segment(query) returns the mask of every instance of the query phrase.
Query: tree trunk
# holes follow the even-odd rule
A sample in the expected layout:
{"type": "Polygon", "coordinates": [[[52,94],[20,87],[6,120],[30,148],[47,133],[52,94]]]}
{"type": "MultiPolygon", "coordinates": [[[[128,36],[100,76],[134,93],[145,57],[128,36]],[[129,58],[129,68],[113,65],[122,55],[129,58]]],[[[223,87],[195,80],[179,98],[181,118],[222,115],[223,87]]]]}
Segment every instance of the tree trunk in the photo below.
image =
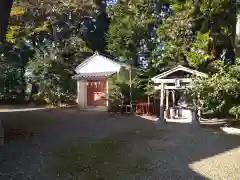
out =
{"type": "Polygon", "coordinates": [[[7,31],[9,18],[10,14],[13,1],[14,0],[0,0],[0,42],[4,42],[6,38],[6,33],[7,31]]]}

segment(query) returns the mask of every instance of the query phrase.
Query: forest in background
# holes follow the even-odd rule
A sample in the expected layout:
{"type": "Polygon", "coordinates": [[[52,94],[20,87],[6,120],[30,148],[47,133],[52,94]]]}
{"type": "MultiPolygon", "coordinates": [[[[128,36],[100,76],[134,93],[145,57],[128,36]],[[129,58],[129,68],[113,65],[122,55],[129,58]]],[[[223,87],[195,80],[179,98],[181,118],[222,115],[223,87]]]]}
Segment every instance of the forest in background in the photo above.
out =
{"type": "MultiPolygon", "coordinates": [[[[70,79],[74,72],[74,68],[86,58],[92,55],[95,50],[103,54],[114,57],[138,68],[136,76],[133,81],[133,90],[140,94],[138,98],[152,97],[154,93],[151,82],[148,86],[148,79],[179,64],[200,70],[209,74],[209,79],[195,79],[193,83],[193,89],[189,92],[192,97],[198,97],[198,105],[206,110],[210,110],[220,115],[233,115],[237,120],[240,113],[240,73],[239,59],[236,57],[237,51],[235,44],[237,5],[230,0],[114,0],[35,0],[15,0],[11,11],[8,30],[6,36],[6,41],[0,45],[1,77],[0,99],[4,103],[21,103],[25,102],[27,84],[33,84],[32,91],[29,95],[35,102],[53,104],[74,101],[76,97],[76,84],[70,79]],[[41,84],[41,90],[39,94],[38,89],[41,84]]],[[[121,93],[128,82],[128,78],[115,84],[114,90],[121,93]]]]}

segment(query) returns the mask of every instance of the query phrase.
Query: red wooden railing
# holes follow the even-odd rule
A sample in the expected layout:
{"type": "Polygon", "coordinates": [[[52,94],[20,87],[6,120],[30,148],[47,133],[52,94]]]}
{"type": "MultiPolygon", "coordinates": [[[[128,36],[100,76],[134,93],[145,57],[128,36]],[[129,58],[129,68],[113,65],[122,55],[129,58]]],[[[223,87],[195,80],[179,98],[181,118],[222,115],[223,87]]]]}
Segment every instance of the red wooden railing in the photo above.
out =
{"type": "Polygon", "coordinates": [[[143,115],[152,115],[156,113],[156,109],[153,103],[143,102],[136,102],[136,114],[143,115]]]}

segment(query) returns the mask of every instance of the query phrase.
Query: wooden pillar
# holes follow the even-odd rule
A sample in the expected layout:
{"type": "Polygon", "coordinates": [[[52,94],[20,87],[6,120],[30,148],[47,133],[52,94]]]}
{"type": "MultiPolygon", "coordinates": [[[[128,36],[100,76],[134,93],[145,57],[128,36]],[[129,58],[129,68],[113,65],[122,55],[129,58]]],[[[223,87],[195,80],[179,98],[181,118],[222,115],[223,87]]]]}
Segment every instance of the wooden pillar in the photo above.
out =
{"type": "Polygon", "coordinates": [[[165,122],[164,113],[164,83],[161,84],[160,97],[160,112],[159,121],[161,122],[165,122]]]}
{"type": "Polygon", "coordinates": [[[87,107],[87,84],[86,86],[87,81],[83,80],[79,80],[78,83],[78,103],[79,107],[83,109],[87,107]]]}
{"type": "Polygon", "coordinates": [[[120,74],[119,70],[117,73],[117,80],[119,80],[120,74]]]}
{"type": "Polygon", "coordinates": [[[148,102],[148,107],[150,103],[149,88],[149,77],[148,79],[147,90],[148,102]]]}
{"type": "MultiPolygon", "coordinates": [[[[200,107],[197,106],[197,122],[200,123],[201,119],[201,111],[200,107]]],[[[197,99],[199,102],[200,100],[200,94],[198,94],[197,99]]]]}
{"type": "Polygon", "coordinates": [[[129,74],[129,88],[130,90],[129,94],[130,98],[130,111],[132,114],[132,64],[130,65],[129,74]]]}
{"type": "Polygon", "coordinates": [[[165,119],[169,119],[169,113],[170,115],[169,106],[169,90],[166,90],[166,107],[164,115],[165,119]]]}
{"type": "Polygon", "coordinates": [[[86,79],[83,83],[84,93],[84,108],[86,108],[88,106],[87,101],[87,83],[88,83],[86,79]]]}
{"type": "Polygon", "coordinates": [[[76,100],[77,104],[79,104],[80,94],[80,80],[77,80],[77,99],[76,100]]]}
{"type": "Polygon", "coordinates": [[[107,108],[109,105],[109,100],[108,102],[109,98],[109,88],[108,79],[106,79],[106,99],[107,97],[106,104],[107,108]]]}
{"type": "Polygon", "coordinates": [[[166,90],[166,110],[170,109],[169,108],[169,90],[166,90]]]}
{"type": "Polygon", "coordinates": [[[173,90],[172,93],[172,95],[173,107],[175,107],[175,90],[173,90]]]}

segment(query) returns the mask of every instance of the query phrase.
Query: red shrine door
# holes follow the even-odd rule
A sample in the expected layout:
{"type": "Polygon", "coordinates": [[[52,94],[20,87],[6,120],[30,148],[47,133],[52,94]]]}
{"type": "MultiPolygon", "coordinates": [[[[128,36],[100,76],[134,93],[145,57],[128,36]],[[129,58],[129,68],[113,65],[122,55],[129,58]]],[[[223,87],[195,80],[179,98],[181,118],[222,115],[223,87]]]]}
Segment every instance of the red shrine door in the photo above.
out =
{"type": "Polygon", "coordinates": [[[87,83],[87,103],[88,105],[105,106],[106,104],[106,80],[88,80],[87,83]]]}

